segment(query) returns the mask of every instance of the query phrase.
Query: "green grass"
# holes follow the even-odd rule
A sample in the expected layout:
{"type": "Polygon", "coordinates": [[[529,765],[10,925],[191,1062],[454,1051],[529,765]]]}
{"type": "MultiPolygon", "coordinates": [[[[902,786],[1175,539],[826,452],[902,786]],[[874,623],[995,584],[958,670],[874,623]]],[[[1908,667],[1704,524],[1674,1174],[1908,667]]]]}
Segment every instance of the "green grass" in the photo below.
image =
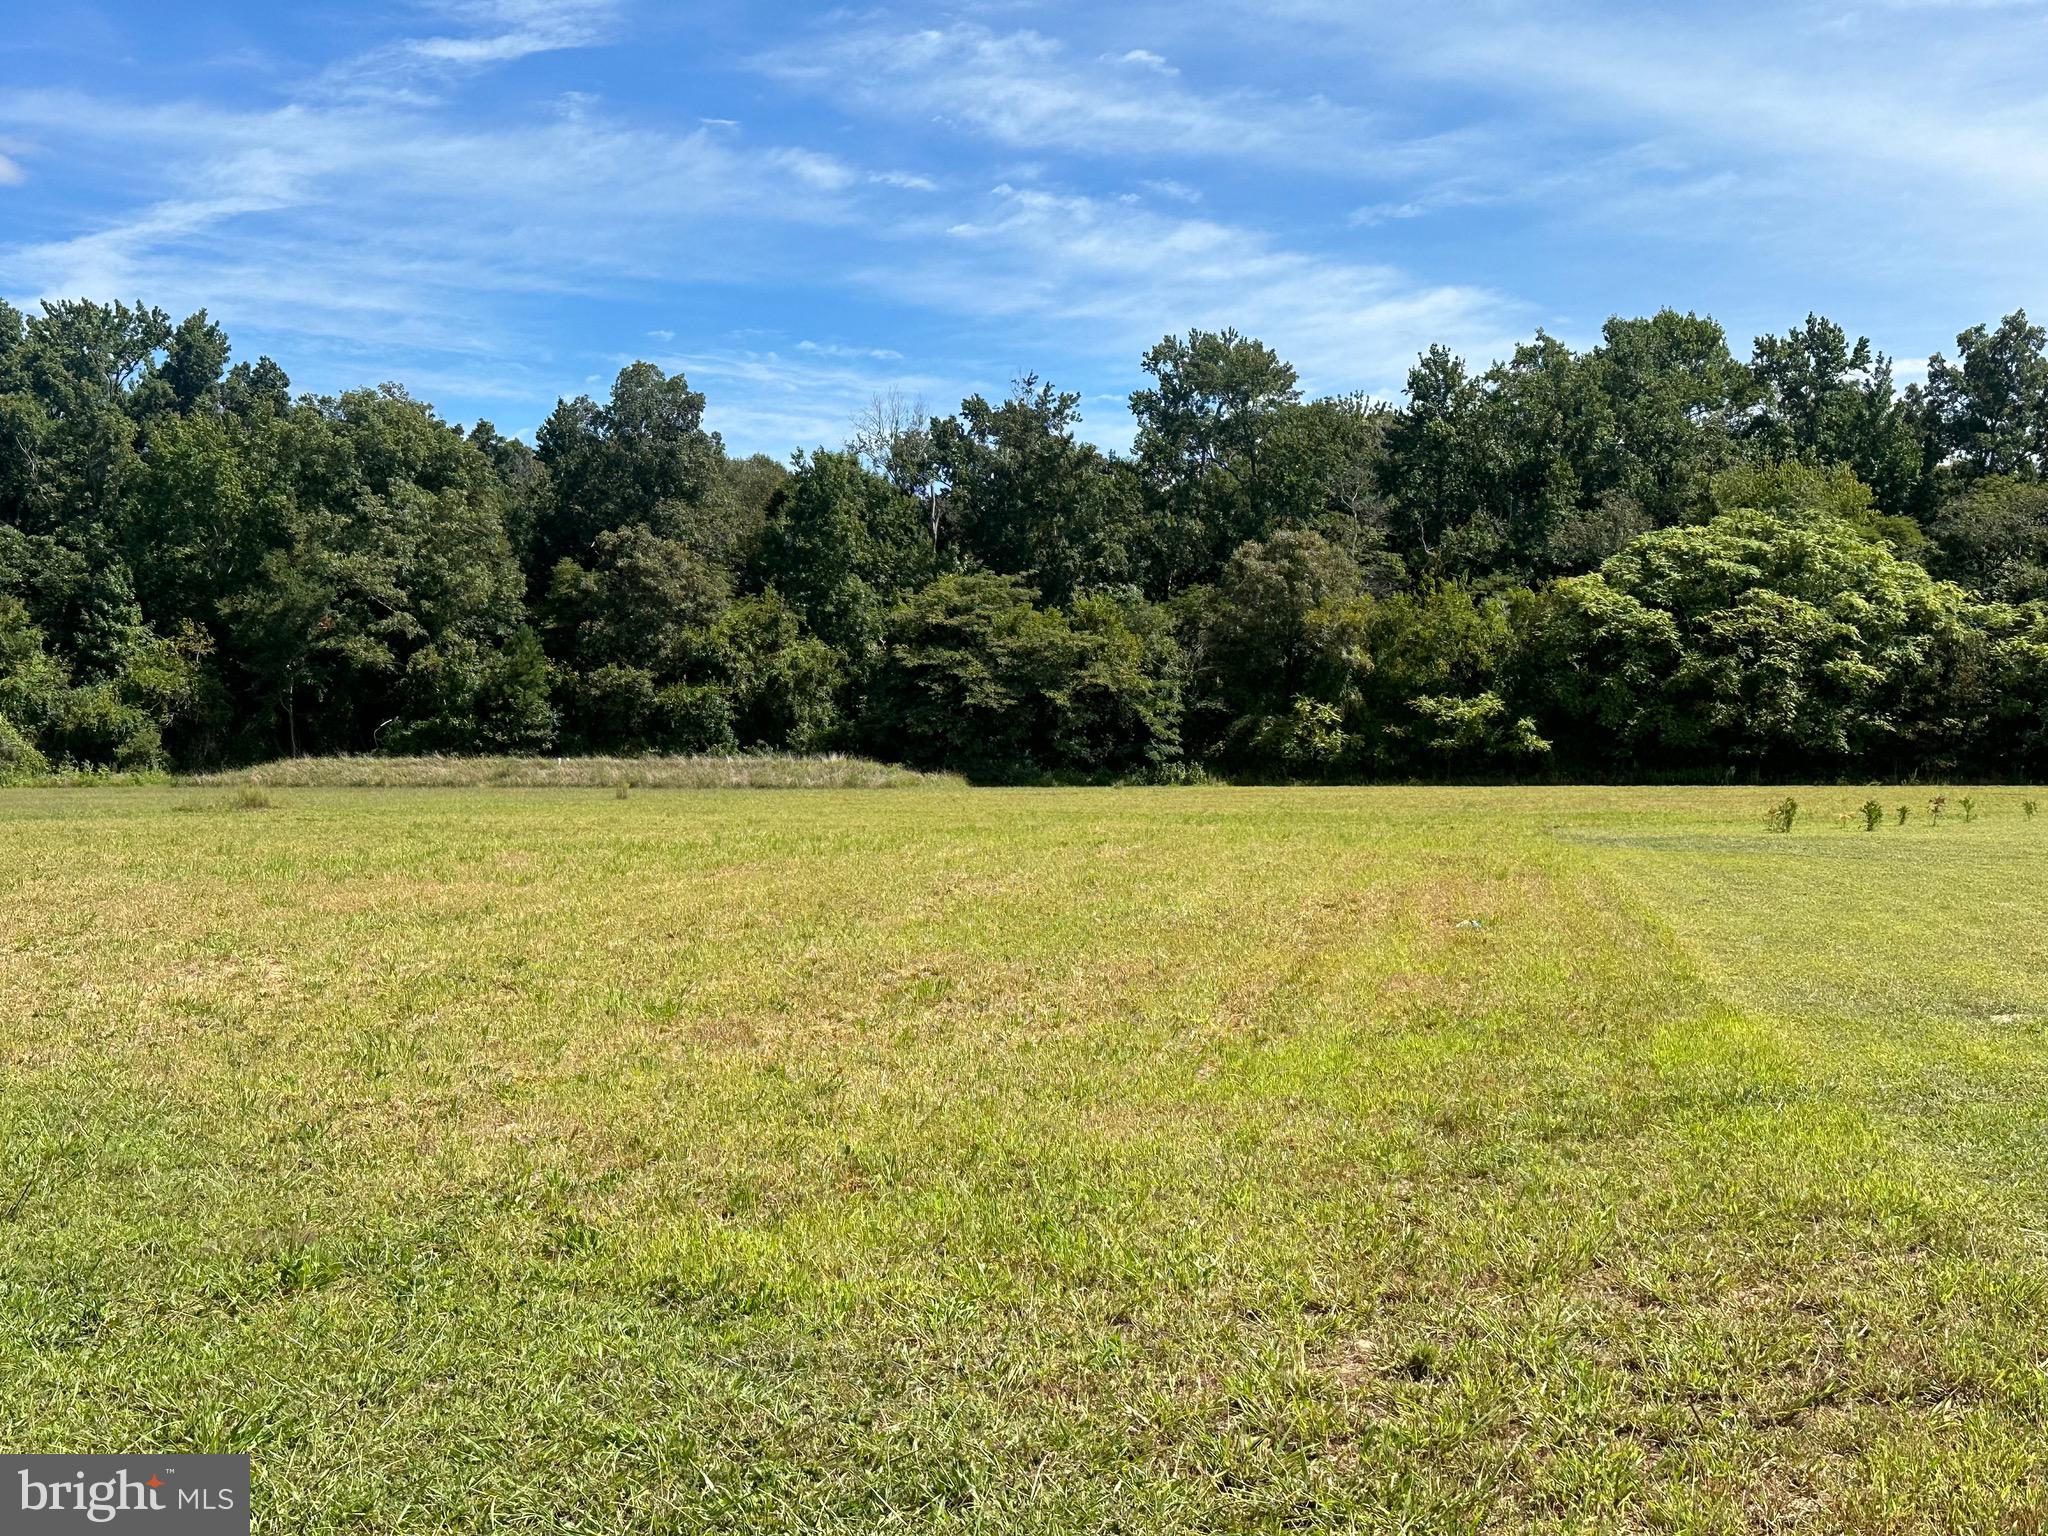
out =
{"type": "Polygon", "coordinates": [[[1978,790],[1977,820],[1929,825],[1922,790],[1908,827],[1838,826],[1867,790],[1792,790],[1811,811],[1787,837],[1762,830],[1768,790],[956,790],[748,796],[270,788],[261,807],[203,788],[0,794],[0,1439],[13,1450],[250,1450],[262,1531],[2004,1531],[2048,1528],[2048,819],[2022,817],[2023,790],[1978,790]]]}

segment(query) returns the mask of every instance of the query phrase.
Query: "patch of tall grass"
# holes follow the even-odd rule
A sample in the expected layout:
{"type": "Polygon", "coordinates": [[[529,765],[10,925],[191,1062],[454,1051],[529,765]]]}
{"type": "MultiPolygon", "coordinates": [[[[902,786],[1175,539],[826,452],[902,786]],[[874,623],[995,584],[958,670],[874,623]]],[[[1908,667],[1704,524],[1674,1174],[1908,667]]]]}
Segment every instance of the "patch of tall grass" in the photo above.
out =
{"type": "Polygon", "coordinates": [[[462,756],[396,756],[348,755],[286,759],[242,769],[187,776],[179,782],[202,785],[251,785],[278,788],[615,788],[625,784],[640,789],[815,789],[959,787],[962,782],[953,775],[927,773],[850,756],[737,755],[616,757],[462,756]]]}

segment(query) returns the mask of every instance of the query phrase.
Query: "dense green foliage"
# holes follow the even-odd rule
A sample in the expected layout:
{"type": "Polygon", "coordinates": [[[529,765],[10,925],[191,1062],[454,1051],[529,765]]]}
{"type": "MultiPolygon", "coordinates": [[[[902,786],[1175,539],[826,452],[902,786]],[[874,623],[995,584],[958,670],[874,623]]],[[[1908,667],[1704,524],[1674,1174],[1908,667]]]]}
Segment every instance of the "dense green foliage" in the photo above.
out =
{"type": "Polygon", "coordinates": [[[1968,332],[1904,392],[1869,343],[1816,316],[1737,359],[1717,324],[1690,314],[1612,320],[1585,353],[1543,334],[1482,374],[1439,347],[1417,361],[1402,404],[1304,398],[1292,368],[1262,344],[1228,331],[1165,339],[1144,357],[1133,454],[1106,454],[1076,436],[1078,397],[1027,376],[1010,395],[776,462],[728,456],[685,379],[636,362],[603,400],[562,401],[528,447],[483,423],[463,432],[397,387],[297,398],[275,362],[229,363],[228,338],[200,312],[177,325],[152,308],[75,302],[0,313],[0,777],[64,766],[197,767],[309,752],[668,752],[852,749],[994,777],[1174,775],[1194,763],[1252,777],[1983,773],[2022,777],[2048,762],[2048,339],[2023,313],[1968,332]]]}

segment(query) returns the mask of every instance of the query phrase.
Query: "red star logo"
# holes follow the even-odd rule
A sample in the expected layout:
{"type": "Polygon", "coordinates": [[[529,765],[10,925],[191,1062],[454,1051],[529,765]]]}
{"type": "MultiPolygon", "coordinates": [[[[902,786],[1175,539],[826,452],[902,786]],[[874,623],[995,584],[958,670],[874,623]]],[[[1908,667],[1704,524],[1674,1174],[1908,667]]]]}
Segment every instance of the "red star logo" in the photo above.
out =
{"type": "Polygon", "coordinates": [[[153,1475],[148,1481],[146,1486],[153,1488],[158,1488],[162,1486],[161,1480],[157,1476],[153,1475]]]}

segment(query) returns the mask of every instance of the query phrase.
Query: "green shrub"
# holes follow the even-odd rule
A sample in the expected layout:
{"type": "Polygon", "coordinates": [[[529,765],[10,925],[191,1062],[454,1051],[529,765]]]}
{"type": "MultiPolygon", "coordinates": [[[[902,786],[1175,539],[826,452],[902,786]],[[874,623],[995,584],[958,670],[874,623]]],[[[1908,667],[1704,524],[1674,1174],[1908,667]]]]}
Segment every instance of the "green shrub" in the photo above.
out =
{"type": "Polygon", "coordinates": [[[161,768],[165,761],[159,725],[146,712],[123,699],[115,685],[105,682],[70,690],[64,697],[52,733],[55,747],[65,760],[81,764],[111,765],[122,772],[142,772],[161,768]]]}
{"type": "Polygon", "coordinates": [[[1874,832],[1882,822],[1884,815],[1883,807],[1874,800],[1869,800],[1861,808],[1861,812],[1867,832],[1874,832]]]}
{"type": "Polygon", "coordinates": [[[652,701],[653,744],[664,752],[685,754],[730,753],[739,746],[734,729],[734,702],[729,692],[718,683],[675,683],[659,690],[652,701]]]}
{"type": "Polygon", "coordinates": [[[1770,806],[1766,811],[1764,818],[1767,829],[1776,833],[1787,833],[1791,831],[1799,809],[1798,802],[1790,796],[1770,806]]]}
{"type": "Polygon", "coordinates": [[[1182,655],[1157,608],[1100,597],[1081,597],[1066,610],[1039,608],[1032,589],[1014,577],[975,572],[944,576],[907,598],[887,616],[886,647],[867,700],[861,730],[881,755],[916,765],[950,765],[998,778],[1054,773],[1114,775],[1173,760],[1180,755],[1182,655]]]}
{"type": "Polygon", "coordinates": [[[712,639],[729,702],[727,729],[745,749],[813,751],[830,742],[839,723],[835,698],[844,678],[838,660],[825,644],[804,632],[796,614],[773,592],[734,603],[712,628],[712,639]]]}
{"type": "Polygon", "coordinates": [[[1119,780],[1120,784],[1131,786],[1162,787],[1208,787],[1227,782],[1212,773],[1201,764],[1184,761],[1173,761],[1143,768],[1119,780]]]}
{"type": "Polygon", "coordinates": [[[4,715],[0,715],[0,782],[38,777],[48,770],[47,760],[31,740],[4,715]]]}
{"type": "Polygon", "coordinates": [[[1298,696],[1287,714],[1276,718],[1265,744],[1270,755],[1285,765],[1290,772],[1312,776],[1330,770],[1343,757],[1348,741],[1341,713],[1333,704],[1298,696]]]}
{"type": "Polygon", "coordinates": [[[1986,683],[1990,612],[1828,511],[1741,510],[1644,534],[1607,560],[1596,574],[1560,580],[1541,606],[1530,663],[1532,687],[1548,701],[1538,721],[1554,735],[1574,735],[1580,750],[1599,744],[1625,761],[1720,762],[1772,773],[1835,771],[1925,744],[1920,723],[1959,710],[1990,712],[2002,697],[2023,697],[2021,689],[1986,683]]]}
{"type": "Polygon", "coordinates": [[[517,753],[544,750],[555,742],[559,722],[550,700],[554,677],[536,635],[524,628],[502,649],[488,650],[460,637],[422,650],[411,658],[401,684],[402,714],[383,744],[399,752],[517,753]]]}

